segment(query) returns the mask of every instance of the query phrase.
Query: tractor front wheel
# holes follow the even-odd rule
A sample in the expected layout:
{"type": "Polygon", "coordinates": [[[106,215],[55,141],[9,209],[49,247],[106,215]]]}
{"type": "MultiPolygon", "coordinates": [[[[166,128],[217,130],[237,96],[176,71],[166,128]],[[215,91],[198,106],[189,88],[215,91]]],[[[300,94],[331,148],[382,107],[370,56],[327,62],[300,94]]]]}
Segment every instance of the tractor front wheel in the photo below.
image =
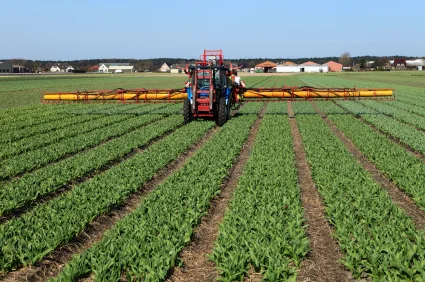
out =
{"type": "Polygon", "coordinates": [[[227,121],[227,117],[228,109],[226,103],[226,99],[225,97],[221,97],[219,101],[218,110],[217,125],[220,126],[225,125],[223,124],[227,121]]]}
{"type": "Polygon", "coordinates": [[[184,100],[183,110],[184,118],[184,123],[186,124],[190,123],[193,119],[192,106],[189,99],[188,98],[184,100]]]}

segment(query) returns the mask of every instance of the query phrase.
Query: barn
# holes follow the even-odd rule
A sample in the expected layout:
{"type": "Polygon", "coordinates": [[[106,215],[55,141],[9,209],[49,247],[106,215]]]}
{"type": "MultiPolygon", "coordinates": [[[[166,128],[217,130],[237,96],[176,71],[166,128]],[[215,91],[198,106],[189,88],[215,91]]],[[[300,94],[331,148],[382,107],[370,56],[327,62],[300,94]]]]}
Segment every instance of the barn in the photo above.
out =
{"type": "Polygon", "coordinates": [[[329,71],[332,72],[341,72],[343,68],[343,65],[339,63],[332,61],[330,61],[326,63],[323,65],[327,65],[329,67],[329,71]]]}
{"type": "Polygon", "coordinates": [[[263,73],[267,73],[271,72],[276,68],[277,64],[269,61],[268,61],[261,63],[255,66],[255,70],[259,70],[263,72],[263,73]]]}
{"type": "Polygon", "coordinates": [[[292,63],[287,63],[279,65],[276,66],[276,72],[283,73],[298,73],[302,72],[311,73],[324,73],[329,72],[329,68],[327,64],[321,65],[310,61],[300,65],[296,65],[292,63]]]}

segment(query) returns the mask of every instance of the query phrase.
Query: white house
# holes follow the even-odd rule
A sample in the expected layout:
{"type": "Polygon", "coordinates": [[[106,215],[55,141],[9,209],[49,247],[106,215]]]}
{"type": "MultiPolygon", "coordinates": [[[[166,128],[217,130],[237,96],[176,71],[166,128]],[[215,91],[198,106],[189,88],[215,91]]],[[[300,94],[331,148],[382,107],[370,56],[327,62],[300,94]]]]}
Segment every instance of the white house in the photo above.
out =
{"type": "Polygon", "coordinates": [[[50,72],[59,72],[62,70],[58,67],[60,66],[53,66],[50,68],[50,72]]]}
{"type": "Polygon", "coordinates": [[[65,70],[65,72],[69,73],[67,72],[73,72],[74,70],[75,69],[71,66],[68,66],[65,70]]]}
{"type": "Polygon", "coordinates": [[[170,67],[165,63],[164,63],[159,70],[161,72],[166,72],[170,71],[170,67]]]}
{"type": "Polygon", "coordinates": [[[109,71],[108,67],[104,64],[100,64],[98,70],[99,73],[108,73],[109,71]]]}

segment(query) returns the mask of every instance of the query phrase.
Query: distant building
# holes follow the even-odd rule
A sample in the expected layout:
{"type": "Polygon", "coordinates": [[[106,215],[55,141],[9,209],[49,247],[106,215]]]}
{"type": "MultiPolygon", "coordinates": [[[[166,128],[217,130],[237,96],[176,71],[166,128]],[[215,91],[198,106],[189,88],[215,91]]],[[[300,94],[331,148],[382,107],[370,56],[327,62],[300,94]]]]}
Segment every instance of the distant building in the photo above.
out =
{"type": "Polygon", "coordinates": [[[332,61],[330,61],[326,63],[323,65],[327,65],[329,67],[329,71],[332,72],[341,72],[343,68],[343,65],[339,63],[332,61]]]}
{"type": "Polygon", "coordinates": [[[108,73],[108,67],[104,64],[100,64],[98,68],[98,72],[101,73],[108,73]]]}
{"type": "Polygon", "coordinates": [[[53,66],[50,68],[50,72],[61,72],[61,70],[59,66],[53,66]]]}
{"type": "Polygon", "coordinates": [[[183,64],[176,64],[172,65],[170,69],[170,73],[184,73],[184,69],[187,67],[183,64]]]}
{"type": "Polygon", "coordinates": [[[293,63],[277,65],[276,68],[276,72],[283,73],[300,73],[304,72],[309,73],[325,73],[329,72],[329,66],[325,64],[323,65],[318,64],[314,62],[309,61],[300,65],[297,65],[293,63]]]}
{"type": "Polygon", "coordinates": [[[91,72],[98,72],[99,68],[99,65],[94,65],[96,66],[92,66],[88,68],[88,71],[91,72]]]}
{"type": "Polygon", "coordinates": [[[11,63],[1,62],[0,63],[0,73],[12,73],[12,65],[11,63]]]}
{"type": "Polygon", "coordinates": [[[0,73],[27,73],[31,71],[27,68],[23,66],[19,65],[14,65],[10,63],[6,62],[0,62],[0,73]]]}
{"type": "Polygon", "coordinates": [[[127,65],[125,66],[121,65],[121,66],[112,65],[108,67],[108,72],[115,73],[133,73],[134,71],[134,66],[127,65]]]}
{"type": "Polygon", "coordinates": [[[255,70],[261,72],[265,73],[274,72],[272,71],[276,70],[277,64],[269,61],[267,61],[262,63],[261,63],[255,66],[255,70]]]}
{"type": "Polygon", "coordinates": [[[134,66],[132,66],[128,63],[112,63],[108,62],[110,63],[100,63],[97,69],[98,72],[101,73],[124,73],[122,72],[130,73],[134,72],[134,66]]]}
{"type": "Polygon", "coordinates": [[[170,71],[170,67],[165,63],[164,63],[159,70],[161,72],[166,72],[170,71]]]}
{"type": "Polygon", "coordinates": [[[74,68],[72,66],[68,66],[65,70],[65,72],[68,72],[66,73],[70,72],[74,72],[74,68]]]}

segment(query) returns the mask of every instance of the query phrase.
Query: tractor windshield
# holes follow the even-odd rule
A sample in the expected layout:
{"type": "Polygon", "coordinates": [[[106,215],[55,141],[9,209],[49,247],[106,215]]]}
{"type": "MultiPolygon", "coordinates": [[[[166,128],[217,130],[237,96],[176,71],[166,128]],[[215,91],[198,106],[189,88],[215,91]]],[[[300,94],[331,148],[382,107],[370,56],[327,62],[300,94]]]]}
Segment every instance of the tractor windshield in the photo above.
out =
{"type": "Polygon", "coordinates": [[[200,71],[199,73],[198,71],[198,86],[197,84],[198,89],[205,90],[209,89],[210,85],[210,73],[208,72],[204,72],[200,71]]]}

